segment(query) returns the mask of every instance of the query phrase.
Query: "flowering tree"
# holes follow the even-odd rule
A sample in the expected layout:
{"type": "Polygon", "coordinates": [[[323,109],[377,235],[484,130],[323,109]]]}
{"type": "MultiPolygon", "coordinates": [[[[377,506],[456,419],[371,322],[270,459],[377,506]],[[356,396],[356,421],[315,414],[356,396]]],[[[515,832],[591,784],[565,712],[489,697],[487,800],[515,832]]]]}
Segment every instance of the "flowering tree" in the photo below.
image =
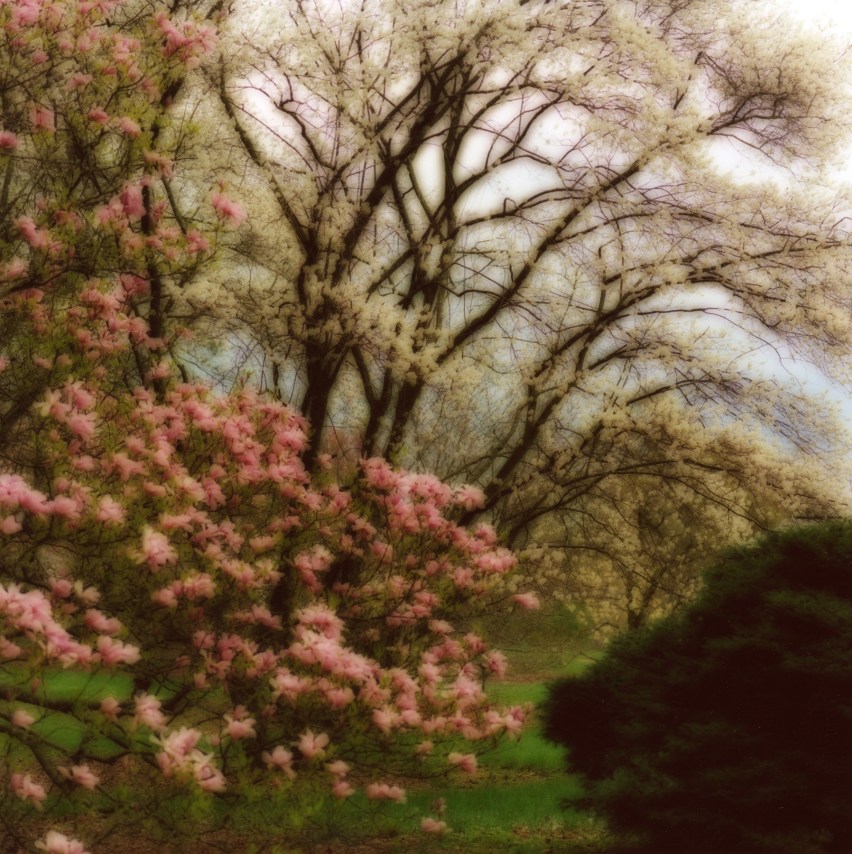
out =
{"type": "Polygon", "coordinates": [[[537,566],[533,583],[540,590],[574,608],[581,608],[588,629],[602,637],[639,629],[690,604],[701,587],[702,575],[724,543],[749,540],[758,525],[768,527],[780,522],[772,506],[739,505],[737,485],[721,474],[705,474],[701,485],[642,475],[611,481],[584,500],[577,502],[563,520],[557,512],[541,518],[526,541],[526,562],[537,566]]]}
{"type": "MultiPolygon", "coordinates": [[[[220,824],[214,801],[234,806],[262,795],[276,800],[283,823],[326,791],[343,799],[360,787],[373,799],[405,800],[405,791],[383,774],[418,769],[476,771],[475,746],[521,728],[523,710],[493,708],[482,691],[485,678],[503,673],[505,660],[479,637],[457,631],[449,620],[506,593],[502,583],[517,562],[488,525],[466,528],[457,519],[486,501],[480,490],[397,469],[376,456],[362,460],[347,489],[337,483],[326,458],[304,465],[311,438],[303,416],[246,388],[219,395],[185,375],[173,354],[182,333],[168,302],[214,261],[221,235],[244,220],[244,210],[222,186],[194,197],[187,187],[176,193],[186,129],[175,117],[175,99],[214,40],[213,11],[176,8],[169,14],[109,3],[47,1],[0,6],[3,39],[2,214],[0,389],[0,689],[0,772],[4,777],[0,825],[5,844],[53,852],[82,852],[76,817],[99,814],[101,821],[86,824],[93,845],[126,826],[193,832],[220,824]]],[[[537,604],[531,594],[515,594],[520,607],[537,604]]],[[[426,829],[441,831],[442,822],[429,818],[426,829]]]]}
{"type": "Polygon", "coordinates": [[[836,421],[795,382],[777,375],[794,356],[848,382],[849,317],[847,205],[812,190],[843,129],[844,104],[836,98],[842,48],[826,38],[784,32],[784,21],[762,3],[664,2],[331,4],[312,0],[281,9],[247,3],[230,23],[217,77],[221,123],[234,126],[226,165],[250,187],[260,229],[240,245],[239,264],[222,272],[228,287],[194,296],[215,315],[239,319],[240,340],[252,342],[263,381],[279,396],[302,407],[314,426],[308,462],[330,441],[353,436],[360,451],[478,482],[487,496],[483,511],[523,539],[543,517],[576,518],[589,498],[606,504],[628,479],[673,480],[702,492],[708,477],[725,474],[736,487],[724,500],[734,510],[758,496],[773,495],[787,515],[838,513],[838,497],[847,491],[836,421]],[[767,169],[767,179],[726,174],[719,155],[767,169]]]}
{"type": "MultiPolygon", "coordinates": [[[[478,489],[451,489],[433,477],[397,472],[380,459],[365,460],[355,494],[308,476],[300,459],[308,440],[302,418],[247,391],[221,399],[199,385],[170,385],[160,403],[143,387],[119,398],[91,383],[71,378],[39,401],[35,423],[43,491],[16,473],[0,474],[2,675],[7,698],[0,713],[0,728],[9,741],[6,816],[25,816],[25,806],[89,810],[104,778],[94,762],[135,761],[134,781],[207,791],[235,797],[257,786],[313,786],[319,777],[341,799],[355,791],[347,773],[361,766],[404,773],[414,757],[474,772],[477,760],[467,744],[517,732],[524,721],[521,709],[496,710],[485,698],[483,680],[503,673],[506,661],[474,634],[458,634],[445,618],[463,611],[466,602],[487,597],[516,562],[487,525],[470,532],[447,519],[449,511],[482,502],[478,489]],[[53,700],[46,684],[53,667],[128,675],[129,682],[114,677],[105,696],[72,702],[53,700]],[[71,746],[57,744],[43,724],[57,711],[73,717],[82,734],[71,746]]],[[[403,789],[373,778],[366,796],[404,800],[403,789]]],[[[93,327],[101,326],[103,303],[83,297],[93,327]]],[[[122,326],[127,316],[110,311],[107,324],[122,326]]],[[[140,792],[126,789],[125,796],[138,809],[140,792]]],[[[113,813],[122,801],[106,784],[113,813]]]]}

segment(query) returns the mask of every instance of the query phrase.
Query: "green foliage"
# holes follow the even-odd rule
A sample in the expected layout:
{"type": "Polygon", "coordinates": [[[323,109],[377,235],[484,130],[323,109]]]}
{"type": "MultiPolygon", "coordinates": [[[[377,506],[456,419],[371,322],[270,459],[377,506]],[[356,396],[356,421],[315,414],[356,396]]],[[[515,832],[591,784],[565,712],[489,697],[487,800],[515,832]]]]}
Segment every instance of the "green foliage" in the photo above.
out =
{"type": "Polygon", "coordinates": [[[603,659],[583,676],[554,684],[545,711],[545,735],[570,749],[570,765],[588,778],[590,804],[609,819],[615,829],[635,836],[655,851],[852,851],[852,809],[847,796],[852,787],[852,593],[852,523],[835,523],[773,534],[754,547],[733,551],[708,573],[699,601],[684,613],[614,643],[603,659]]]}

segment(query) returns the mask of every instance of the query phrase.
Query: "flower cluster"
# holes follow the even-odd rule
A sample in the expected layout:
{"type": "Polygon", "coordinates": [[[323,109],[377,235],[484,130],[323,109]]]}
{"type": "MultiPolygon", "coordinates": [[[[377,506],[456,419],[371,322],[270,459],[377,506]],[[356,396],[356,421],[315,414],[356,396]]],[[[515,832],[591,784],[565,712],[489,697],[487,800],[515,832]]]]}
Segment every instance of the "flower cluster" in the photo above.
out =
{"type": "MultiPolygon", "coordinates": [[[[35,555],[62,546],[70,558],[35,570],[37,564],[19,559],[20,579],[0,586],[1,654],[36,672],[52,660],[64,667],[143,673],[156,690],[109,698],[78,711],[81,724],[102,728],[108,722],[116,744],[135,743],[173,784],[218,794],[237,784],[231,765],[256,782],[268,774],[291,786],[321,776],[338,799],[356,791],[345,773],[365,755],[384,755],[386,770],[398,772],[423,760],[475,774],[476,755],[454,748],[519,732],[525,712],[491,707],[482,680],[505,671],[505,659],[474,634],[457,632],[447,619],[483,602],[516,562],[487,525],[470,531],[452,521],[452,513],[477,497],[470,488],[453,489],[431,476],[398,471],[377,459],[362,460],[360,478],[352,491],[306,470],[301,459],[308,441],[303,417],[247,389],[221,396],[200,384],[173,383],[159,395],[138,385],[120,394],[93,376],[65,380],[44,393],[32,410],[43,475],[38,488],[22,473],[0,473],[1,555],[35,555]],[[190,723],[199,707],[218,708],[212,728],[190,723]],[[168,705],[156,693],[166,685],[180,686],[168,705]]],[[[120,286],[88,302],[98,307],[65,318],[72,331],[112,342],[94,361],[104,364],[129,347],[127,296],[120,286]]],[[[46,789],[22,768],[12,786],[17,797],[41,807],[46,789]]],[[[98,774],[78,759],[63,775],[80,788],[98,787],[98,774]]],[[[404,801],[400,786],[376,780],[365,788],[369,798],[404,801]]],[[[33,703],[36,695],[23,685],[18,698],[33,703]]]]}

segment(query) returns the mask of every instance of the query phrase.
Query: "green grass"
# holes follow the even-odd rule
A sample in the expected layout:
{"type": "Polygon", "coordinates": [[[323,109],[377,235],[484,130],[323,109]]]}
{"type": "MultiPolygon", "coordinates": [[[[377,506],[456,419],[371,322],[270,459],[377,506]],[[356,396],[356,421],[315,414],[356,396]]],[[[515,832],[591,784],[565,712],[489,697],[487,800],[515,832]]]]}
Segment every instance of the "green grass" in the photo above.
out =
{"type": "Polygon", "coordinates": [[[498,746],[480,757],[480,766],[485,769],[515,769],[521,771],[531,771],[551,773],[559,773],[565,769],[564,753],[561,747],[556,746],[545,740],[536,729],[531,728],[523,733],[517,740],[503,742],[498,746]]]}
{"type": "Polygon", "coordinates": [[[581,810],[564,809],[563,802],[578,798],[582,792],[577,778],[562,775],[555,777],[498,780],[490,777],[488,782],[461,786],[444,786],[410,793],[406,805],[369,802],[360,794],[343,804],[329,804],[305,829],[314,844],[327,840],[344,841],[354,846],[371,840],[376,850],[435,851],[489,851],[495,844],[508,851],[535,852],[550,850],[558,842],[560,850],[570,851],[566,846],[572,838],[576,841],[590,838],[600,830],[591,818],[581,810]],[[434,814],[434,804],[439,797],[443,800],[446,809],[443,817],[450,829],[444,838],[436,838],[421,834],[420,818],[434,814]]]}
{"type": "MultiPolygon", "coordinates": [[[[404,805],[368,801],[362,791],[342,804],[321,794],[306,811],[293,805],[289,821],[276,813],[260,794],[256,804],[245,804],[229,827],[249,840],[253,827],[261,828],[261,838],[284,820],[293,834],[294,850],[313,851],[325,841],[338,845],[344,843],[381,852],[463,852],[470,854],[492,854],[497,846],[502,853],[537,854],[555,850],[569,854],[589,854],[606,851],[607,833],[600,823],[581,810],[569,807],[582,793],[578,778],[566,774],[563,749],[544,740],[534,709],[529,723],[519,738],[506,740],[480,756],[480,773],[473,781],[458,773],[438,782],[409,786],[408,802],[404,805]],[[423,834],[420,829],[421,818],[435,814],[433,805],[440,797],[447,807],[443,818],[452,830],[442,838],[423,834]]],[[[555,676],[580,673],[595,659],[593,654],[549,636],[550,648],[534,648],[543,639],[536,633],[510,652],[512,681],[488,683],[488,697],[499,706],[540,705],[547,696],[548,684],[555,676]]],[[[127,675],[50,670],[34,698],[50,703],[94,705],[108,695],[126,702],[133,693],[133,683],[127,675]]],[[[86,735],[80,722],[71,715],[16,703],[38,717],[32,729],[61,751],[78,750],[86,735]]],[[[28,677],[8,668],[0,670],[0,689],[28,683],[28,677]]],[[[107,758],[117,747],[100,735],[84,747],[107,758]]]]}
{"type": "MultiPolygon", "coordinates": [[[[93,758],[108,758],[120,751],[117,745],[107,737],[88,734],[84,724],[71,713],[49,708],[54,704],[60,706],[93,706],[110,695],[123,702],[130,698],[133,688],[132,678],[128,674],[92,673],[72,670],[52,669],[43,673],[40,685],[29,691],[30,676],[23,671],[7,667],[0,670],[0,689],[23,684],[29,688],[24,694],[44,704],[14,701],[13,708],[26,710],[36,719],[30,730],[48,745],[66,754],[78,751],[87,735],[91,737],[85,747],[86,753],[93,758]]],[[[6,747],[10,740],[0,734],[0,747],[6,747]]]]}
{"type": "MultiPolygon", "coordinates": [[[[496,846],[504,851],[531,854],[556,850],[578,854],[603,851],[608,838],[600,823],[582,810],[569,805],[584,794],[579,779],[566,773],[563,749],[544,740],[534,711],[531,722],[518,739],[508,740],[480,756],[480,775],[473,780],[454,778],[409,792],[406,806],[369,802],[361,793],[343,805],[332,805],[317,815],[308,828],[314,842],[326,840],[345,841],[354,846],[369,841],[378,851],[436,852],[440,851],[493,852],[496,846]],[[451,830],[444,838],[431,838],[420,833],[420,818],[434,814],[434,803],[440,798],[446,804],[444,818],[451,830]]],[[[539,704],[547,697],[547,681],[493,683],[488,689],[490,698],[500,705],[539,704]]],[[[591,659],[576,657],[577,667],[586,667],[591,659]]]]}
{"type": "MultiPolygon", "coordinates": [[[[124,700],[130,697],[133,687],[132,678],[127,674],[112,674],[104,672],[87,673],[83,671],[53,669],[43,672],[41,685],[34,695],[48,703],[97,703],[108,696],[113,696],[120,700],[124,700]]],[[[5,666],[0,672],[0,689],[28,683],[30,678],[28,672],[5,666]]]]}

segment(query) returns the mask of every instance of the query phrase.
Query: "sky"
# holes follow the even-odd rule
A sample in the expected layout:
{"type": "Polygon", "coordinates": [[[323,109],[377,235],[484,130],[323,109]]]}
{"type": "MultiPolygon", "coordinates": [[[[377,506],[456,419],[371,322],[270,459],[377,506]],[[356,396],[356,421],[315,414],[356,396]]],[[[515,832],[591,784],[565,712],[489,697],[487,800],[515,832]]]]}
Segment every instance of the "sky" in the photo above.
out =
{"type": "Polygon", "coordinates": [[[791,13],[807,24],[826,24],[843,28],[852,33],[852,4],[847,0],[774,0],[779,7],[787,7],[791,13]]]}
{"type": "MultiPolygon", "coordinates": [[[[852,50],[852,0],[766,0],[767,4],[789,13],[793,22],[798,22],[801,27],[819,29],[824,28],[837,37],[846,35],[850,50],[852,50]]],[[[796,372],[801,380],[807,384],[812,392],[825,391],[840,407],[847,424],[852,425],[852,390],[831,385],[825,382],[814,372],[802,366],[802,370],[796,372]]],[[[852,190],[852,136],[848,143],[849,156],[847,160],[850,165],[837,176],[843,182],[852,190]]]]}

